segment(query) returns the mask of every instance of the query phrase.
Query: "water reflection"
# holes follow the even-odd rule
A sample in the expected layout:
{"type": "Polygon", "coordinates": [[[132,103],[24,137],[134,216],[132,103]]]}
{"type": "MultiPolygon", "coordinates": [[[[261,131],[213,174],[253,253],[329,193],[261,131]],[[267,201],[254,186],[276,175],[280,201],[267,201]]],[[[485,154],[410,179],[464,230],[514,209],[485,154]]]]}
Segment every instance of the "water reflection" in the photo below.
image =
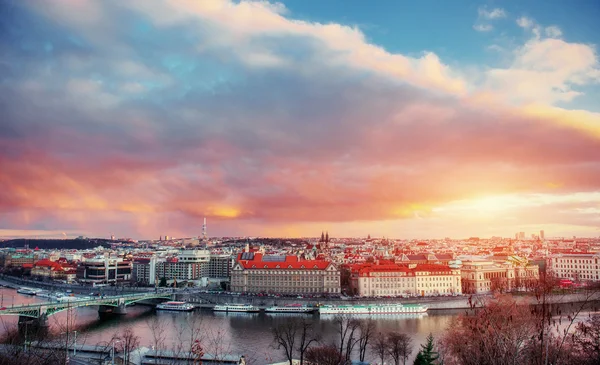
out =
{"type": "MultiPolygon", "coordinates": [[[[272,346],[272,328],[293,318],[302,318],[311,322],[315,329],[321,334],[324,343],[332,343],[337,337],[332,315],[322,316],[318,314],[290,313],[265,313],[215,312],[205,309],[188,312],[178,312],[156,311],[149,306],[137,305],[129,308],[126,315],[100,320],[96,307],[83,307],[59,313],[49,318],[50,331],[55,335],[59,335],[69,315],[74,325],[69,330],[78,330],[78,343],[92,344],[103,343],[122,332],[126,327],[131,327],[140,339],[140,346],[152,347],[161,337],[163,346],[174,346],[179,345],[193,337],[193,332],[200,328],[202,339],[206,344],[206,351],[219,344],[222,351],[245,355],[249,359],[254,359],[254,364],[264,364],[270,361],[284,361],[284,355],[272,346]]],[[[413,314],[381,315],[373,316],[363,315],[355,317],[361,320],[373,319],[377,332],[400,331],[412,336],[416,345],[421,344],[429,333],[440,334],[459,311],[447,311],[418,315],[413,314]]],[[[15,297],[15,303],[33,303],[43,301],[35,297],[21,295],[7,289],[0,289],[5,294],[4,299],[15,297]]],[[[5,326],[0,327],[0,334],[12,325],[16,325],[17,316],[0,316],[5,326]]]]}

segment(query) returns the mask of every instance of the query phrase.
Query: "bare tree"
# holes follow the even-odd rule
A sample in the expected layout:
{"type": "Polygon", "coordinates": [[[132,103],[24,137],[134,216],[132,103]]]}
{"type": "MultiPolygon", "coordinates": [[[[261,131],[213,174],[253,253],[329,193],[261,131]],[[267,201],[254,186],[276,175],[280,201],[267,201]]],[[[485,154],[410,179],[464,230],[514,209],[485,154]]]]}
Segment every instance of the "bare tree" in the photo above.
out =
{"type": "Polygon", "coordinates": [[[289,365],[292,365],[294,353],[296,347],[295,345],[296,337],[298,330],[298,324],[297,320],[291,320],[276,326],[272,330],[273,340],[275,344],[277,349],[283,349],[287,360],[289,361],[289,365]]]}
{"type": "Polygon", "coordinates": [[[571,354],[576,355],[577,363],[584,365],[600,364],[600,314],[594,314],[585,321],[578,324],[575,332],[571,338],[573,342],[571,354]]]}
{"type": "Polygon", "coordinates": [[[173,351],[179,355],[187,354],[189,361],[194,359],[192,348],[195,346],[199,346],[198,343],[202,343],[206,341],[205,335],[207,332],[204,328],[202,318],[201,316],[192,315],[187,321],[184,321],[175,325],[176,330],[175,333],[176,342],[173,351]]]}
{"type": "Polygon", "coordinates": [[[224,361],[226,357],[232,353],[232,346],[230,341],[226,340],[226,332],[223,328],[219,327],[218,328],[210,330],[206,332],[206,337],[205,341],[207,345],[207,350],[214,356],[214,360],[218,362],[224,361]]]}
{"type": "Polygon", "coordinates": [[[337,347],[333,344],[327,345],[312,347],[306,351],[306,361],[311,365],[342,365],[341,360],[340,360],[342,356],[337,347]]]}
{"type": "Polygon", "coordinates": [[[299,323],[299,336],[298,341],[297,350],[300,356],[300,365],[304,365],[304,357],[305,353],[310,347],[313,343],[318,342],[320,338],[319,334],[314,331],[312,323],[305,319],[302,319],[299,323]]]}
{"type": "Polygon", "coordinates": [[[161,359],[162,352],[166,349],[164,345],[166,340],[166,334],[163,329],[165,325],[164,321],[160,318],[154,315],[147,323],[150,332],[152,336],[152,341],[151,345],[152,349],[156,351],[157,359],[161,359]]]}
{"type": "Polygon", "coordinates": [[[366,351],[370,342],[372,338],[375,333],[375,322],[371,319],[366,320],[360,323],[360,337],[358,342],[359,350],[359,361],[364,362],[366,354],[366,351]]]}
{"type": "Polygon", "coordinates": [[[140,343],[140,338],[134,332],[130,326],[127,326],[121,333],[118,337],[122,348],[124,353],[124,360],[125,364],[130,364],[131,353],[136,349],[137,349],[140,343]]]}
{"type": "Polygon", "coordinates": [[[387,336],[383,333],[379,332],[374,338],[374,340],[371,344],[371,351],[377,356],[380,361],[379,365],[383,365],[388,354],[387,349],[388,344],[387,340],[387,336]]]}
{"type": "Polygon", "coordinates": [[[357,332],[360,326],[360,322],[348,315],[336,315],[334,319],[334,324],[339,341],[338,347],[339,351],[345,362],[350,362],[352,352],[358,341],[357,332]]]}
{"type": "Polygon", "coordinates": [[[396,365],[400,365],[400,361],[403,360],[403,364],[405,365],[408,357],[412,352],[412,339],[407,334],[396,332],[390,332],[387,337],[387,351],[390,356],[393,360],[396,365]]]}

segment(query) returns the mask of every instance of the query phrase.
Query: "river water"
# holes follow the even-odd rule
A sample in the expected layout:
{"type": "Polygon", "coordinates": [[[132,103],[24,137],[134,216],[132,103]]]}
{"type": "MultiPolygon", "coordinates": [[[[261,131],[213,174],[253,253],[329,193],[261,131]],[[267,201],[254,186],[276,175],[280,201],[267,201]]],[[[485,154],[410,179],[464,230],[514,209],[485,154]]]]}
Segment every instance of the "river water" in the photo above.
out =
{"type": "MultiPolygon", "coordinates": [[[[325,316],[302,314],[279,314],[217,313],[204,309],[191,312],[173,312],[155,311],[152,307],[141,305],[128,307],[128,315],[99,320],[97,307],[85,307],[74,309],[70,315],[63,311],[49,318],[50,334],[57,335],[64,331],[67,316],[72,319],[71,332],[77,330],[77,344],[107,344],[113,336],[120,334],[129,326],[139,338],[141,346],[163,349],[174,349],[194,338],[201,338],[206,353],[245,355],[249,363],[257,365],[286,360],[283,352],[274,348],[271,333],[272,328],[292,318],[304,317],[310,320],[315,328],[321,335],[321,341],[327,344],[334,343],[336,336],[332,316],[325,316]]],[[[399,331],[410,335],[414,341],[414,355],[429,333],[440,335],[445,329],[451,319],[462,311],[430,311],[427,315],[413,316],[404,315],[373,317],[378,332],[399,331]]],[[[14,289],[0,288],[1,306],[9,307],[13,305],[45,301],[43,299],[16,293],[14,289]]],[[[16,316],[0,316],[0,336],[15,327],[18,319],[16,316]]],[[[371,354],[367,352],[367,360],[375,360],[371,354]]]]}

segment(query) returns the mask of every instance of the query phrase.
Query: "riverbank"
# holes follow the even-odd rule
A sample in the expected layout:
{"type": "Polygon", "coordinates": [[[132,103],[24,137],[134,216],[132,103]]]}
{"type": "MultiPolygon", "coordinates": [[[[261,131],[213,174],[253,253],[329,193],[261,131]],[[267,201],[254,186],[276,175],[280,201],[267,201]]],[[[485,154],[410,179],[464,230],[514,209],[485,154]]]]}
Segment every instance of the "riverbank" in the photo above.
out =
{"type": "MultiPolygon", "coordinates": [[[[484,295],[467,295],[443,297],[393,298],[349,298],[345,299],[337,298],[265,297],[239,295],[221,292],[213,293],[203,293],[198,289],[193,289],[187,292],[177,289],[160,288],[161,291],[171,292],[175,295],[175,299],[191,303],[197,308],[211,308],[215,305],[228,303],[251,304],[262,309],[276,305],[283,306],[289,304],[299,303],[316,306],[323,303],[334,305],[365,304],[395,303],[412,304],[422,304],[428,306],[430,311],[443,310],[463,310],[481,306],[483,302],[491,298],[492,294],[484,295]]],[[[23,286],[40,288],[55,291],[61,291],[70,290],[74,293],[87,294],[91,291],[97,292],[101,291],[106,295],[115,295],[153,291],[153,288],[105,287],[101,289],[87,286],[39,282],[10,277],[0,276],[0,285],[16,289],[23,286]]],[[[551,295],[547,297],[547,302],[553,304],[563,304],[589,302],[593,305],[600,306],[600,290],[591,292],[569,293],[551,295]]],[[[520,294],[512,297],[520,304],[525,305],[539,304],[535,297],[531,294],[520,294]]]]}

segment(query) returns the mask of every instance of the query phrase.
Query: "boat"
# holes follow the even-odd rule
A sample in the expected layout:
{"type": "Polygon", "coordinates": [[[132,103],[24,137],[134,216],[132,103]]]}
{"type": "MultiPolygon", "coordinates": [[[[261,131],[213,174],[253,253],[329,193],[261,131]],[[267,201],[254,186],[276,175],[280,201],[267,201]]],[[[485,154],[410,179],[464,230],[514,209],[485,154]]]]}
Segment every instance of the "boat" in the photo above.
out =
{"type": "Polygon", "coordinates": [[[369,314],[373,315],[390,314],[406,314],[425,313],[428,309],[428,307],[420,304],[376,304],[354,305],[324,305],[319,308],[319,314],[369,314]]]}
{"type": "Polygon", "coordinates": [[[43,290],[41,289],[22,287],[17,290],[17,293],[29,295],[35,295],[43,290]]]}
{"type": "Polygon", "coordinates": [[[156,306],[156,309],[164,310],[181,311],[190,311],[194,310],[194,305],[193,305],[189,303],[178,301],[170,301],[162,303],[161,303],[156,306]]]}
{"type": "Polygon", "coordinates": [[[248,304],[225,304],[221,305],[215,305],[212,311],[229,312],[259,312],[260,310],[259,308],[248,304]]]}
{"type": "Polygon", "coordinates": [[[82,301],[94,299],[95,298],[92,298],[84,296],[64,295],[63,296],[57,297],[56,298],[57,301],[62,302],[82,301]]]}
{"type": "Polygon", "coordinates": [[[318,310],[314,307],[310,307],[305,305],[299,304],[289,304],[284,306],[272,306],[265,309],[265,312],[270,313],[312,313],[318,310]]]}
{"type": "Polygon", "coordinates": [[[38,295],[36,296],[43,298],[52,298],[54,294],[49,291],[41,291],[35,294],[38,295]]]}

